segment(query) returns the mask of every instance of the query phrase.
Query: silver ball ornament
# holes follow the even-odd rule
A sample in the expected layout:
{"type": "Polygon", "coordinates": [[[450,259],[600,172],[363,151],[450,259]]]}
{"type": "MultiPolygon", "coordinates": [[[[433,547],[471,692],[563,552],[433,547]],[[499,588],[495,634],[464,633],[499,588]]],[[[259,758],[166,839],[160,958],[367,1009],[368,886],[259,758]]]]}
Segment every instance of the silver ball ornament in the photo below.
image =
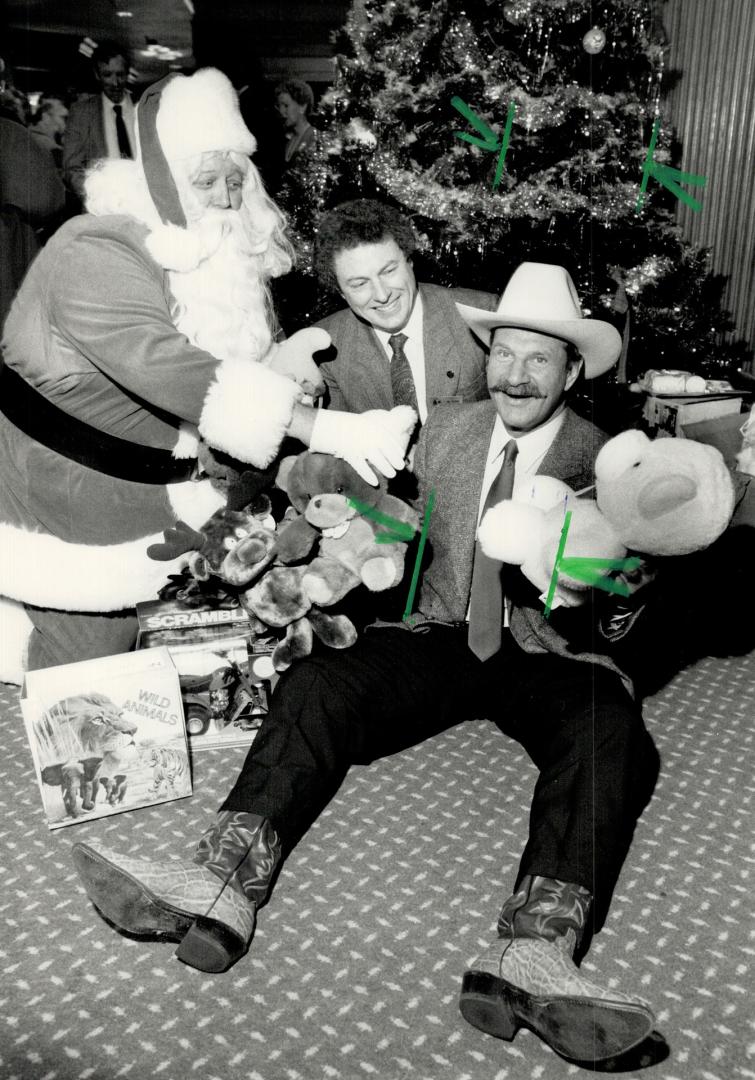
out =
{"type": "Polygon", "coordinates": [[[582,45],[586,52],[592,55],[600,53],[606,45],[606,34],[597,26],[591,28],[584,36],[582,40],[582,45]]]}

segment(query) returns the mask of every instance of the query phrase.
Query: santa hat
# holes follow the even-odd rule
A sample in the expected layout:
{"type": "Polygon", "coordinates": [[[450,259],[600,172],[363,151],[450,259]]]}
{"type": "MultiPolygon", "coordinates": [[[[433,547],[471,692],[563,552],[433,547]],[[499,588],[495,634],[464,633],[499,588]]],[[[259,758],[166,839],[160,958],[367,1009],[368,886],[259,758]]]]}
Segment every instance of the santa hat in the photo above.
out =
{"type": "Polygon", "coordinates": [[[137,158],[145,177],[151,198],[164,226],[151,234],[148,243],[151,252],[166,269],[191,270],[207,252],[201,249],[201,242],[186,233],[186,218],[171,168],[171,163],[212,151],[236,151],[248,156],[256,150],[256,142],[242,119],[236,93],[229,79],[220,71],[208,67],[188,76],[172,74],[147,88],[139,102],[136,112],[137,158]]]}

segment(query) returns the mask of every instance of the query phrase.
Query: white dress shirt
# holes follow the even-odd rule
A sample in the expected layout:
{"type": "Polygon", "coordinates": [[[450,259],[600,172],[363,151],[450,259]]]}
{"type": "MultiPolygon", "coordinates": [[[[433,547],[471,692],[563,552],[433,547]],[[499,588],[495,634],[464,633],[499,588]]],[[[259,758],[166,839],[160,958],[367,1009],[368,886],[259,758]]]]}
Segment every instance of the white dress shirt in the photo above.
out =
{"type": "MultiPolygon", "coordinates": [[[[544,425],[524,434],[513,436],[508,433],[499,415],[496,416],[487,456],[477,515],[477,523],[478,529],[480,523],[486,498],[500,470],[505,446],[511,438],[515,438],[518,450],[514,465],[514,484],[519,485],[526,477],[535,475],[557,435],[564,421],[564,405],[544,425]]],[[[509,626],[509,605],[505,604],[504,626],[509,626]]],[[[469,617],[469,606],[467,612],[467,621],[469,617]]]]}
{"type": "MultiPolygon", "coordinates": [[[[113,110],[114,104],[105,94],[101,94],[105,140],[107,149],[107,158],[121,158],[116,129],[116,119],[113,110]]],[[[128,93],[125,92],[120,104],[130,144],[132,155],[136,156],[135,132],[134,127],[135,107],[128,93]]]]}
{"type": "MultiPolygon", "coordinates": [[[[423,336],[423,307],[421,297],[418,293],[409,319],[405,327],[400,332],[408,338],[404,345],[404,351],[410,366],[414,381],[421,424],[426,421],[428,413],[426,398],[426,381],[423,336]]],[[[389,340],[393,333],[372,327],[390,363],[393,355],[389,340]]]]}

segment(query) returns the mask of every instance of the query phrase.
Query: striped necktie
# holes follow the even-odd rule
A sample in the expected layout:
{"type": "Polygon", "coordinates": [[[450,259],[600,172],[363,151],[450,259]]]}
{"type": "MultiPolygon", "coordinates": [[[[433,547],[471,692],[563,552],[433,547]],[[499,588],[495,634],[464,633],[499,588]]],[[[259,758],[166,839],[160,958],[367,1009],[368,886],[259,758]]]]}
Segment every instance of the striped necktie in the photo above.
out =
{"type": "MultiPolygon", "coordinates": [[[[473,566],[468,633],[468,646],[483,662],[500,650],[502,640],[503,610],[503,591],[501,579],[502,562],[486,556],[477,540],[473,566]]],[[[490,489],[484,503],[483,512],[512,496],[515,471],[515,462],[518,451],[517,442],[512,439],[506,444],[501,468],[490,489]]]]}
{"type": "Polygon", "coordinates": [[[410,365],[403,348],[408,339],[405,334],[399,333],[391,336],[388,341],[393,353],[390,365],[391,382],[394,405],[409,405],[419,414],[415,384],[410,365]]]}

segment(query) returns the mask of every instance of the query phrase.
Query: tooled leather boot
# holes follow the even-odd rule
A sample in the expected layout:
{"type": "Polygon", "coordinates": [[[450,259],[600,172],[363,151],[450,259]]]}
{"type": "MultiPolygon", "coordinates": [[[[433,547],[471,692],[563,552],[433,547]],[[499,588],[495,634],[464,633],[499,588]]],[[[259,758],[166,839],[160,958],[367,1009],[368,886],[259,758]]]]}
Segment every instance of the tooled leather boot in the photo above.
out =
{"type": "Polygon", "coordinates": [[[619,1055],[641,1042],[653,1030],[654,1016],[644,1001],[595,984],[580,973],[572,958],[582,939],[592,901],[591,893],[580,885],[537,876],[526,876],[515,894],[504,903],[498,922],[498,939],[464,973],[460,1003],[461,1013],[468,1022],[491,1035],[511,1041],[520,1027],[529,1028],[561,1055],[574,1061],[596,1061],[619,1055]]]}
{"type": "Polygon", "coordinates": [[[180,942],[176,956],[190,966],[206,972],[224,972],[247,951],[254,932],[257,910],[267,895],[281,855],[281,842],[269,821],[252,813],[223,811],[200,840],[193,861],[169,859],[161,863],[124,856],[90,844],[78,843],[73,846],[73,859],[89,897],[102,915],[117,927],[137,935],[155,935],[180,942]]]}

